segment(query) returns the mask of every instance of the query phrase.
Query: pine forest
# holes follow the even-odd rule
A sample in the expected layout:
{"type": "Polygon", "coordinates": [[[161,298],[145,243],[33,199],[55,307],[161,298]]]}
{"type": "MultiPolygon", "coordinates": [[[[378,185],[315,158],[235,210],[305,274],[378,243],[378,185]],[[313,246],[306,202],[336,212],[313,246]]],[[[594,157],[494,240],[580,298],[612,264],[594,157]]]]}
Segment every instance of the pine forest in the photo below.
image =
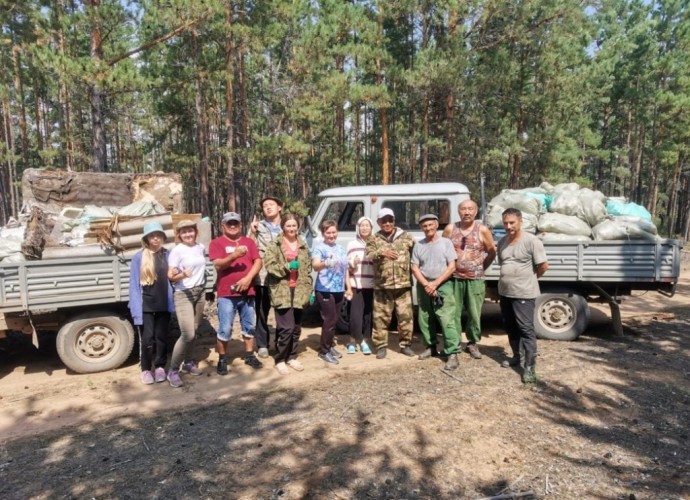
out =
{"type": "Polygon", "coordinates": [[[187,210],[217,219],[229,209],[252,215],[261,196],[268,193],[284,198],[291,210],[307,214],[321,190],[335,186],[459,181],[478,194],[481,175],[485,178],[488,198],[505,189],[568,181],[647,206],[662,235],[688,239],[690,208],[690,14],[686,0],[6,0],[1,10],[0,57],[0,224],[20,212],[21,173],[28,168],[107,172],[179,172],[183,177],[187,210]]]}

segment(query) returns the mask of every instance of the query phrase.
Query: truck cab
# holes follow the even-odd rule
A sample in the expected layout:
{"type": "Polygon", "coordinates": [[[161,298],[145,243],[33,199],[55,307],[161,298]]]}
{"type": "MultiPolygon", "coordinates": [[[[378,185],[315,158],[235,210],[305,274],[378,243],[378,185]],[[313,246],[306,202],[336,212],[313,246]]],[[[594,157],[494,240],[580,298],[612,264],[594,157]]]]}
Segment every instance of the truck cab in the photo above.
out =
{"type": "Polygon", "coordinates": [[[469,190],[464,184],[453,182],[444,183],[379,185],[354,186],[328,189],[319,193],[321,202],[311,218],[307,220],[302,232],[311,248],[323,240],[318,227],[324,220],[336,220],[338,227],[338,244],[345,246],[356,237],[356,223],[361,216],[368,216],[374,223],[374,231],[378,230],[375,217],[382,208],[389,208],[393,210],[396,220],[396,226],[407,231],[417,240],[422,238],[423,234],[419,227],[418,220],[421,215],[428,213],[436,214],[439,218],[439,231],[443,230],[447,224],[460,221],[457,209],[459,203],[470,198],[469,190]]]}

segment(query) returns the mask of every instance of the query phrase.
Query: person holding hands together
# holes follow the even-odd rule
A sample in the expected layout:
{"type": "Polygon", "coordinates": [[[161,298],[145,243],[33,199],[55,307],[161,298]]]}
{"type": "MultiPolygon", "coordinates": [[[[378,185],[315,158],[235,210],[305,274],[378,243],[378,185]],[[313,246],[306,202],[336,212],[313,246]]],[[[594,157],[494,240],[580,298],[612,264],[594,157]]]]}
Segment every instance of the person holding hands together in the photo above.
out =
{"type": "Polygon", "coordinates": [[[173,350],[170,368],[167,378],[172,387],[181,387],[183,383],[180,376],[180,372],[200,376],[202,372],[191,358],[191,346],[203,316],[205,301],[204,291],[206,276],[206,262],[204,246],[196,241],[198,230],[194,221],[188,220],[181,220],[176,227],[176,237],[178,244],[170,253],[168,260],[168,278],[174,285],[175,290],[173,296],[176,313],[180,329],[180,336],[175,345],[173,350]]]}
{"type": "Polygon", "coordinates": [[[256,321],[254,300],[255,292],[253,281],[263,265],[255,241],[242,235],[242,226],[240,214],[229,212],[223,216],[222,223],[223,235],[211,241],[209,248],[209,257],[218,273],[217,284],[219,328],[217,335],[217,349],[219,356],[217,372],[220,376],[228,374],[227,345],[232,333],[232,328],[236,311],[240,316],[241,332],[245,348],[244,363],[256,369],[261,368],[262,364],[254,354],[254,340],[256,321]]]}
{"type": "Polygon", "coordinates": [[[298,236],[299,222],[294,214],[286,214],[281,219],[282,232],[275,239],[268,243],[263,262],[267,272],[267,283],[270,289],[271,303],[275,310],[276,321],[277,351],[274,357],[276,370],[282,375],[289,373],[288,367],[301,372],[304,366],[296,359],[301,329],[302,311],[309,303],[313,285],[311,274],[312,268],[308,246],[302,237],[298,236]]]}
{"type": "Polygon", "coordinates": [[[348,267],[348,263],[346,251],[342,246],[336,243],[338,235],[337,223],[333,220],[326,220],[321,223],[320,229],[325,240],[313,249],[312,258],[313,269],[318,272],[315,286],[316,300],[319,305],[322,320],[321,341],[319,358],[329,364],[338,364],[338,359],[343,355],[335,349],[335,330],[344,300],[346,275],[348,267]]]}

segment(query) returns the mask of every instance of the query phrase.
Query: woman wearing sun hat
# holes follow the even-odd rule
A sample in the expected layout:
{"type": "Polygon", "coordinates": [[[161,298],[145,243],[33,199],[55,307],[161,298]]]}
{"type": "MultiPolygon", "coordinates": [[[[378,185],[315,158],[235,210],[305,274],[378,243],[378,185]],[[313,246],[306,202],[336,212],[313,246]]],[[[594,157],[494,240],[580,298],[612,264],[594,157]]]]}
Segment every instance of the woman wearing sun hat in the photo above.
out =
{"type": "Polygon", "coordinates": [[[194,362],[191,357],[191,347],[202,318],[205,304],[205,294],[206,262],[204,246],[196,241],[198,234],[198,230],[195,222],[190,220],[181,220],[176,227],[176,239],[179,243],[170,253],[168,260],[168,277],[174,285],[173,297],[180,331],[180,336],[175,345],[173,350],[170,368],[167,379],[172,387],[181,387],[183,383],[180,376],[180,372],[198,376],[203,373],[194,362]]]}
{"type": "Polygon", "coordinates": [[[174,310],[172,290],[167,276],[168,266],[167,262],[168,252],[163,246],[166,240],[165,231],[159,222],[149,222],[143,226],[142,249],[133,256],[131,264],[129,288],[129,307],[133,321],[139,332],[141,374],[140,379],[143,384],[151,384],[166,381],[167,340],[170,315],[174,310]]]}

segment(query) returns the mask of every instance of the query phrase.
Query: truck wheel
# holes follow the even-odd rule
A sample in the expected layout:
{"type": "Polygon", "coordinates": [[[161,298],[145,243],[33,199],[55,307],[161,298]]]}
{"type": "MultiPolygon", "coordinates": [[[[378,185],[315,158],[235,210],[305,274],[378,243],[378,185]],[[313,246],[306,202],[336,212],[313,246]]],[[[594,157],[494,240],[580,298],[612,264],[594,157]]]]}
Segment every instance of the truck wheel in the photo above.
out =
{"type": "Polygon", "coordinates": [[[134,330],[130,322],[108,311],[94,311],[79,315],[73,318],[59,330],[56,343],[58,354],[60,358],[67,367],[78,373],[92,373],[110,370],[118,367],[127,360],[132,351],[135,339],[134,330]]]}
{"type": "Polygon", "coordinates": [[[589,307],[584,297],[575,293],[545,293],[538,296],[535,302],[534,325],[537,338],[553,340],[576,340],[585,330],[589,320],[589,307]]]}

